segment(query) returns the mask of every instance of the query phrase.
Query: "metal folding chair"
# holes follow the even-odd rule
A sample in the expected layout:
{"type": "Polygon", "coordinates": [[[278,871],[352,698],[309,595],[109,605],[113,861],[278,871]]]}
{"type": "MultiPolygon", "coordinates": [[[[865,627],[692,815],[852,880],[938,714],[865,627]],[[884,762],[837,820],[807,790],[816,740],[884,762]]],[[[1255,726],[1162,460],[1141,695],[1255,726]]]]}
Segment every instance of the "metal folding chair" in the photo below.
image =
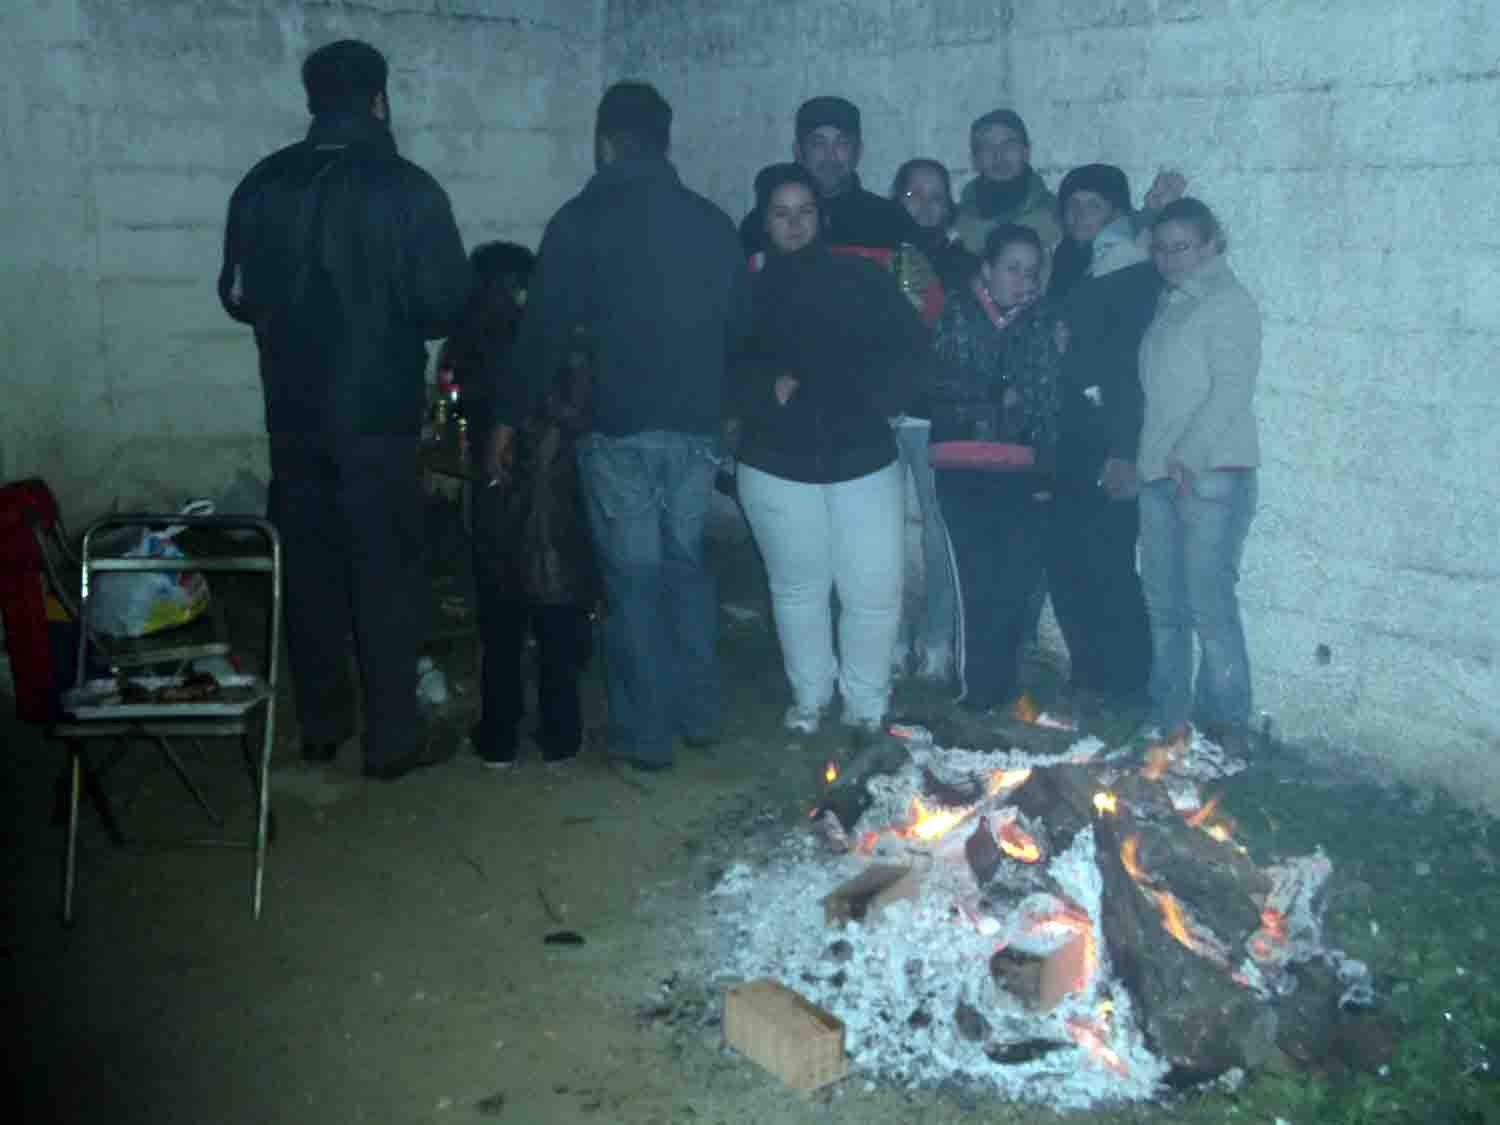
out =
{"type": "Polygon", "coordinates": [[[222,823],[169,741],[174,738],[238,737],[255,793],[255,828],[251,841],[219,837],[176,841],[181,846],[248,847],[254,852],[252,908],[255,919],[260,916],[270,823],[269,765],[274,743],[276,690],[279,683],[282,564],[281,540],[272,524],[256,517],[150,514],[111,515],[93,523],[84,534],[79,556],[80,580],[78,675],[76,686],[62,696],[63,721],[53,725],[51,734],[67,744],[69,758],[67,832],[62,891],[63,923],[72,923],[81,788],[87,787],[116,843],[125,841],[99,780],[124,754],[133,738],[152,741],[212,821],[222,823]],[[229,656],[229,645],[219,643],[152,649],[127,654],[108,652],[109,676],[90,676],[90,649],[109,649],[89,628],[90,599],[100,573],[137,573],[149,571],[259,573],[271,581],[265,674],[219,675],[218,686],[206,699],[172,699],[194,660],[229,656]],[[127,557],[99,553],[97,543],[112,530],[176,525],[197,531],[254,535],[264,547],[256,554],[190,554],[181,558],[127,557]],[[88,743],[104,737],[114,742],[113,756],[100,768],[89,758],[88,743]],[[258,751],[252,751],[250,737],[257,708],[264,711],[258,751]]]}

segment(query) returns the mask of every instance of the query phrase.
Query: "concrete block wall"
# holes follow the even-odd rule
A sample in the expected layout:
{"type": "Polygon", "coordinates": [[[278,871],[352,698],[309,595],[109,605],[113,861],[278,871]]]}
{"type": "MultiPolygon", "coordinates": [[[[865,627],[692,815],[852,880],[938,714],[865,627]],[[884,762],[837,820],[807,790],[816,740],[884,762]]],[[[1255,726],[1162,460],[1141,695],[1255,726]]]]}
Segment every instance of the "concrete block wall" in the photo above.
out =
{"type": "Polygon", "coordinates": [[[0,83],[4,84],[0,277],[0,370],[4,371],[6,407],[0,414],[0,477],[40,474],[51,481],[75,525],[106,508],[174,505],[189,495],[214,495],[243,470],[265,477],[263,411],[251,334],[220,311],[214,291],[227,198],[240,177],[263,155],[302,136],[308,124],[298,70],[308,50],[339,37],[365,37],[389,55],[394,129],[402,151],[432,171],[449,191],[466,243],[504,237],[535,245],[547,217],[592,170],[592,115],[601,72],[598,0],[26,0],[0,6],[0,83]]]}
{"type": "Polygon", "coordinates": [[[748,210],[753,172],[790,152],[794,108],[813,93],[845,93],[865,111],[865,186],[882,192],[899,161],[919,153],[945,160],[961,183],[968,178],[967,121],[1005,103],[1024,114],[1033,135],[1033,163],[1052,184],[1072,165],[1101,159],[1126,168],[1139,196],[1158,167],[1179,167],[1228,224],[1232,263],[1262,304],[1267,338],[1258,400],[1266,462],[1242,585],[1259,709],[1280,736],[1368,753],[1395,770],[1500,808],[1500,431],[1495,371],[1500,329],[1500,9],[1482,0],[1019,0],[705,1],[688,20],[670,0],[608,0],[604,79],[639,76],[657,82],[677,109],[676,159],[686,179],[738,217],[748,210]]]}

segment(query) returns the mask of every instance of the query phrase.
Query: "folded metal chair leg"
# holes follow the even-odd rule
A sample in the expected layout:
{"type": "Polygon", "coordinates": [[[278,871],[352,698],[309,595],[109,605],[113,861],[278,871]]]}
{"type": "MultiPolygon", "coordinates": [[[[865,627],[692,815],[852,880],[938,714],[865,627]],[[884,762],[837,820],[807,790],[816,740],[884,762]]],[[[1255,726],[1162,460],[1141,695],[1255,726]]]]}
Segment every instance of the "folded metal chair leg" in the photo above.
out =
{"type": "Polygon", "coordinates": [[[69,765],[68,774],[68,804],[61,908],[63,925],[71,926],[73,918],[72,908],[76,871],[77,843],[82,765],[82,750],[77,740],[68,740],[69,765]]]}
{"type": "Polygon", "coordinates": [[[164,737],[156,735],[154,740],[182,782],[188,789],[207,816],[217,825],[222,826],[224,820],[209,803],[186,769],[179,756],[164,737]]]}

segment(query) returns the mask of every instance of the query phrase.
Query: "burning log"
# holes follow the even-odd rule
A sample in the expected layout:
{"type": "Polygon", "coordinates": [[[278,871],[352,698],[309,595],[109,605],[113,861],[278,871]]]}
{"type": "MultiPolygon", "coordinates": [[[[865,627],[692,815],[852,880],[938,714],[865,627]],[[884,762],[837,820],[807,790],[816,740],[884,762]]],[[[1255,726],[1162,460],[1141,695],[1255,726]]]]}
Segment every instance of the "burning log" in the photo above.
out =
{"type": "Polygon", "coordinates": [[[872,801],[865,783],[875,776],[895,773],[904,768],[911,757],[901,741],[890,736],[878,740],[857,754],[835,772],[835,780],[830,784],[812,815],[814,819],[831,812],[846,833],[851,831],[872,801]]]}
{"type": "Polygon", "coordinates": [[[1114,823],[1102,820],[1096,824],[1097,860],[1103,879],[1101,922],[1105,941],[1115,969],[1140,1006],[1147,1038],[1154,1050],[1175,1067],[1207,1078],[1234,1067],[1252,1067],[1272,1056],[1277,1016],[1249,990],[1236,983],[1225,966],[1189,947],[1192,933],[1174,935],[1167,927],[1174,920],[1149,888],[1140,886],[1127,865],[1131,853],[1114,823]]]}
{"type": "Polygon", "coordinates": [[[1058,851],[1065,851],[1077,833],[1098,815],[1093,800],[1101,787],[1092,770],[1081,766],[1057,766],[1036,771],[1028,782],[1018,790],[1012,800],[1019,810],[1033,820],[1046,824],[1058,851]]]}

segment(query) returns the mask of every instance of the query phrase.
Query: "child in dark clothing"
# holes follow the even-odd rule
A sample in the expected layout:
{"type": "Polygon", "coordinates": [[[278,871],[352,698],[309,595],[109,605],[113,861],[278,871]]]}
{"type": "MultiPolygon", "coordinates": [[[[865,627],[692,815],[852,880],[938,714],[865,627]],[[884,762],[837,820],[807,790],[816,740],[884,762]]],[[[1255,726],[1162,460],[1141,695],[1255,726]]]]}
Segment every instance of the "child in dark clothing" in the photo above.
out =
{"type": "MultiPolygon", "coordinates": [[[[596,591],[593,561],[579,489],[574,450],[576,436],[587,424],[589,384],[587,365],[579,354],[558,374],[543,410],[517,434],[511,474],[503,486],[475,487],[472,515],[473,562],[482,645],[482,716],[472,733],[476,751],[485,764],[501,770],[514,764],[518,750],[518,726],[526,711],[521,659],[527,635],[536,637],[538,723],[534,738],[546,762],[564,761],[576,755],[583,741],[578,679],[592,652],[592,629],[589,613],[596,591]]],[[[445,360],[464,389],[468,413],[478,432],[487,432],[494,380],[512,377],[508,365],[534,259],[529,250],[511,243],[488,243],[472,252],[477,287],[461,324],[445,351],[445,360]]],[[[470,454],[476,474],[481,476],[482,442],[470,454]]]]}

